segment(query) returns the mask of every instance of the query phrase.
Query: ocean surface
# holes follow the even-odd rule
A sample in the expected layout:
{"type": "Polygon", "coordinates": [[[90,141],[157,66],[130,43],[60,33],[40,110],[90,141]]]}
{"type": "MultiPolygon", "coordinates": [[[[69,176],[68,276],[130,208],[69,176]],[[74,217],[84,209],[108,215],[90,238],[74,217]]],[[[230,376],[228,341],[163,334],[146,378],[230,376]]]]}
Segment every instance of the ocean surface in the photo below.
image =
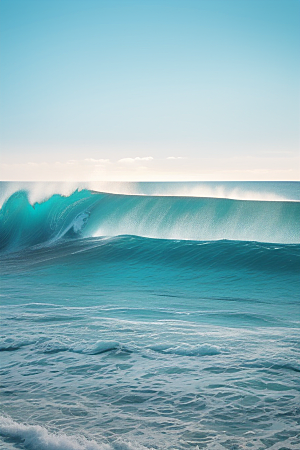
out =
{"type": "Polygon", "coordinates": [[[0,449],[59,450],[134,450],[245,449],[300,450],[300,362],[299,358],[300,292],[300,183],[277,182],[169,183],[26,183],[1,182],[0,187],[1,328],[0,357],[1,403],[0,408],[0,449]]]}

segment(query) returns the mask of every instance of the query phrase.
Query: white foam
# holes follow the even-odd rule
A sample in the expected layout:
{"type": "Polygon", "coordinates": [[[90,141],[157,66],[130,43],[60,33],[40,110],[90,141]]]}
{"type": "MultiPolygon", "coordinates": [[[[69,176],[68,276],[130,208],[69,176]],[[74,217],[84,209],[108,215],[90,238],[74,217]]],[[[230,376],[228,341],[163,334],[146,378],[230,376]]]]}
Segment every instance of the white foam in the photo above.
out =
{"type": "Polygon", "coordinates": [[[19,191],[23,191],[27,192],[28,200],[31,205],[44,202],[56,194],[66,196],[70,196],[76,189],[80,190],[84,188],[79,185],[81,184],[70,182],[63,183],[47,182],[1,182],[0,197],[0,206],[1,208],[5,201],[9,199],[10,196],[19,191]]]}
{"type": "Polygon", "coordinates": [[[11,439],[21,440],[25,448],[32,450],[146,450],[146,447],[136,443],[130,442],[126,442],[118,440],[111,444],[102,443],[100,444],[93,440],[89,440],[81,436],[71,436],[61,433],[50,433],[45,427],[38,425],[30,425],[19,423],[8,417],[0,416],[0,434],[11,439]]]}
{"type": "Polygon", "coordinates": [[[93,440],[88,440],[82,437],[69,436],[65,434],[57,434],[51,433],[45,428],[39,425],[28,425],[16,422],[9,417],[0,416],[0,433],[6,437],[18,439],[23,441],[25,447],[32,450],[111,450],[111,446],[103,443],[100,445],[93,440]]]}

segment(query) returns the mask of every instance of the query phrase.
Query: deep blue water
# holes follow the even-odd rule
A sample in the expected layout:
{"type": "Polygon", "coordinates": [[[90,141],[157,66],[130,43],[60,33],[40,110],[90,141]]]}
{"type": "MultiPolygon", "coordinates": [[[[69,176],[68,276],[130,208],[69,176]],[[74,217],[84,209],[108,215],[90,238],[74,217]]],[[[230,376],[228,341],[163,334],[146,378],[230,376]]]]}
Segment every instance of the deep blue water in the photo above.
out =
{"type": "Polygon", "coordinates": [[[96,192],[95,186],[79,185],[24,183],[1,183],[0,241],[1,269],[1,394],[0,449],[65,450],[202,449],[221,450],[255,449],[300,449],[299,340],[300,310],[300,204],[299,183],[148,183],[111,185],[111,192],[96,192]]]}

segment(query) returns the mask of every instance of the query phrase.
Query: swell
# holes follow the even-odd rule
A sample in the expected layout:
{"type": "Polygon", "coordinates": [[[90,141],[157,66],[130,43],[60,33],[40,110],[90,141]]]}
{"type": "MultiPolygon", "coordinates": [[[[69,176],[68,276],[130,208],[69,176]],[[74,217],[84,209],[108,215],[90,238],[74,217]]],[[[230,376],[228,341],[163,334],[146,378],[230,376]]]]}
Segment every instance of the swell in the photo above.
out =
{"type": "Polygon", "coordinates": [[[54,195],[44,202],[31,205],[25,191],[16,192],[5,202],[0,211],[0,250],[13,251],[42,244],[50,244],[63,238],[75,238],[103,236],[131,235],[162,239],[203,241],[230,240],[293,244],[300,242],[299,222],[300,218],[300,202],[274,201],[270,202],[237,200],[218,198],[209,198],[123,195],[102,193],[83,190],[67,197],[54,195]]]}

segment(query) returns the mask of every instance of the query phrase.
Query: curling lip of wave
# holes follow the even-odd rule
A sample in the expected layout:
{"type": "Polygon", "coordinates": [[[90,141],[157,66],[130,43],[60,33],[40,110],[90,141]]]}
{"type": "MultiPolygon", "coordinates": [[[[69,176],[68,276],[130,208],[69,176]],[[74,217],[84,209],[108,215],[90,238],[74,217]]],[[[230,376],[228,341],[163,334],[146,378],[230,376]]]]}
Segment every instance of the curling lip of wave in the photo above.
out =
{"type": "Polygon", "coordinates": [[[37,203],[33,206],[29,203],[27,194],[23,191],[15,193],[5,202],[0,212],[0,249],[7,251],[14,251],[22,248],[54,242],[62,238],[80,238],[84,237],[130,235],[162,239],[203,241],[228,240],[270,242],[288,244],[299,242],[300,203],[296,202],[270,202],[244,201],[210,198],[119,195],[99,193],[84,190],[75,192],[68,197],[57,195],[42,203],[37,203]]]}

